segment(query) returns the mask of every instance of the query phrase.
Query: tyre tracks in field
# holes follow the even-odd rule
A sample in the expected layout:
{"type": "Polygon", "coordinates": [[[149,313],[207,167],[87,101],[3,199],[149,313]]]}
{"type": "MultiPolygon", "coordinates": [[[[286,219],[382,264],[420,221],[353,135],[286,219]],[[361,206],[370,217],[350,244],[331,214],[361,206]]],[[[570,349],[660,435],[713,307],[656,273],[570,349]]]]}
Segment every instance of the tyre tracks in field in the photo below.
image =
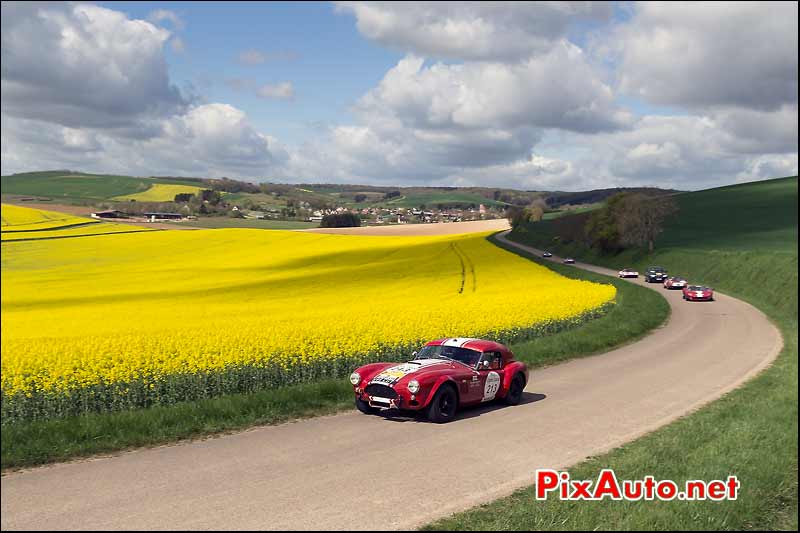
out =
{"type": "Polygon", "coordinates": [[[450,247],[458,258],[460,263],[461,271],[461,283],[458,292],[461,295],[464,291],[466,285],[471,285],[471,291],[476,293],[477,285],[477,280],[474,265],[472,261],[466,253],[454,242],[450,243],[450,247]],[[467,282],[471,278],[471,284],[467,282]]]}

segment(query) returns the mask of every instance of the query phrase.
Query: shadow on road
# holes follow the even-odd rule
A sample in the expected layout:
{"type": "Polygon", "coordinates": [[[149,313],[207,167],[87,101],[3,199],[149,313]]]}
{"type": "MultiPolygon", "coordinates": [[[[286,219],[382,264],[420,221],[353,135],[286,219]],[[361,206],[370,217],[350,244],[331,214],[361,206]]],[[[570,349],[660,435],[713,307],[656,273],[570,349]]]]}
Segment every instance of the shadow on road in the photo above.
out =
{"type": "MultiPolygon", "coordinates": [[[[455,418],[450,424],[458,423],[459,421],[466,420],[473,418],[499,410],[506,409],[512,409],[516,407],[541,401],[547,398],[546,394],[526,392],[523,392],[521,400],[518,406],[509,406],[499,400],[460,409],[455,418]]],[[[385,413],[380,413],[375,416],[380,416],[387,421],[394,422],[415,422],[430,423],[423,412],[412,412],[388,411],[385,413]]]]}

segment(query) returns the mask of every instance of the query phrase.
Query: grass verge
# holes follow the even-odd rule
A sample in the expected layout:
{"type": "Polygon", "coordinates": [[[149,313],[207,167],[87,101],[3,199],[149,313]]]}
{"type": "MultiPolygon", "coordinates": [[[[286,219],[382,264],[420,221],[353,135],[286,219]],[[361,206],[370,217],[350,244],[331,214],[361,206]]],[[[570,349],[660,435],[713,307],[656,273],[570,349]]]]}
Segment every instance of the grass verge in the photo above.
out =
{"type": "MultiPolygon", "coordinates": [[[[293,419],[328,414],[352,408],[352,388],[346,380],[334,380],[315,383],[296,385],[248,394],[235,394],[204,400],[115,413],[101,413],[50,420],[14,423],[4,426],[2,432],[2,469],[17,468],[118,451],[134,447],[151,446],[261,425],[274,424],[293,419]]],[[[555,270],[568,277],[614,284],[617,288],[617,304],[606,314],[579,327],[510,346],[518,358],[537,368],[575,357],[590,355],[637,339],[664,322],[668,316],[669,306],[660,295],[647,289],[587,272],[556,266],[555,270]]]]}

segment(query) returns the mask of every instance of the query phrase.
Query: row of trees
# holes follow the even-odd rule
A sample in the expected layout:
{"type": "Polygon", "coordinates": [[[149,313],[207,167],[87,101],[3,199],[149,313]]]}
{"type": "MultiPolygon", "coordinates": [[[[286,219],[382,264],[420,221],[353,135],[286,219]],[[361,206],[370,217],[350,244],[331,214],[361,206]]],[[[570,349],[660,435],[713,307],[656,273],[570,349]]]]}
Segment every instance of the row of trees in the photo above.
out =
{"type": "MultiPolygon", "coordinates": [[[[563,242],[582,240],[586,245],[608,253],[614,253],[629,247],[646,247],[652,254],[656,239],[663,231],[665,221],[678,211],[677,205],[671,197],[667,196],[654,197],[639,193],[618,193],[608,199],[603,207],[585,214],[566,217],[553,221],[558,238],[563,242]]],[[[524,208],[509,208],[508,215],[512,227],[516,229],[541,220],[544,213],[543,206],[536,202],[524,208]]]]}
{"type": "Polygon", "coordinates": [[[515,206],[508,207],[507,216],[512,227],[516,227],[524,223],[534,222],[538,222],[542,220],[547,206],[546,202],[539,197],[526,207],[515,206]]]}
{"type": "Polygon", "coordinates": [[[344,213],[337,213],[324,215],[320,224],[320,227],[325,228],[350,227],[359,227],[361,224],[361,218],[355,213],[346,212],[344,213]]]}
{"type": "Polygon", "coordinates": [[[585,227],[585,232],[591,246],[598,248],[603,251],[617,251],[629,247],[647,247],[649,252],[653,252],[656,238],[663,232],[665,221],[678,210],[677,204],[670,196],[653,197],[638,193],[620,193],[609,198],[604,207],[591,213],[585,227]]]}

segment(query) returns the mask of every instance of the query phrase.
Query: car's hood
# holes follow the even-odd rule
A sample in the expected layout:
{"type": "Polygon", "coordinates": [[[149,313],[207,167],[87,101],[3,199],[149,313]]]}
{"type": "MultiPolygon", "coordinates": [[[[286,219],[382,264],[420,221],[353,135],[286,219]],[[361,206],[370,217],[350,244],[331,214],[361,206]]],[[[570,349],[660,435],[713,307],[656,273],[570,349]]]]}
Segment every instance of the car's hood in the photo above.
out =
{"type": "Polygon", "coordinates": [[[431,371],[447,368],[451,365],[451,361],[440,359],[419,359],[389,367],[380,372],[370,380],[370,384],[376,383],[390,386],[394,385],[404,378],[412,374],[416,376],[431,371]]]}

